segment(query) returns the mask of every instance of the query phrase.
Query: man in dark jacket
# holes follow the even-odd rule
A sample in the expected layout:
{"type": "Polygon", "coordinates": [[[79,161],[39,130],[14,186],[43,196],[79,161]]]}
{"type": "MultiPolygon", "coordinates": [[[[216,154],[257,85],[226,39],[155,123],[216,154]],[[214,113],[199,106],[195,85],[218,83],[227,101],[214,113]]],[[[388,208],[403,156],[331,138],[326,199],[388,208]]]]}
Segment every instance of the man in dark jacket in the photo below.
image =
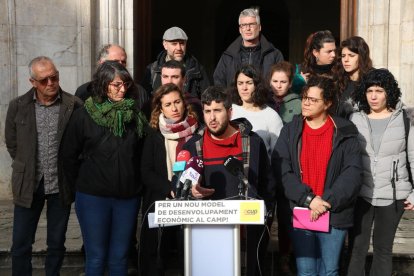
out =
{"type": "Polygon", "coordinates": [[[203,67],[194,56],[187,52],[187,44],[188,38],[185,32],[180,27],[171,27],[164,32],[163,39],[163,44],[164,50],[158,56],[156,61],[148,65],[144,73],[142,84],[145,89],[150,93],[153,94],[158,87],[161,86],[161,68],[164,63],[170,60],[175,60],[183,63],[186,73],[185,75],[184,92],[189,93],[193,96],[199,98],[204,90],[210,85],[210,81],[206,72],[203,67]]]}
{"type": "Polygon", "coordinates": [[[277,49],[260,33],[261,29],[260,18],[258,11],[254,9],[245,9],[240,13],[239,20],[239,31],[241,35],[224,51],[216,67],[213,76],[215,86],[216,85],[225,86],[230,86],[234,79],[236,71],[244,64],[250,64],[256,67],[261,72],[263,77],[266,77],[271,66],[283,60],[283,54],[277,49]]]}
{"type": "MultiPolygon", "coordinates": [[[[242,162],[244,173],[248,181],[248,195],[255,198],[264,199],[269,211],[272,210],[275,196],[275,183],[271,171],[266,148],[263,141],[257,134],[253,132],[251,124],[243,118],[238,120],[230,121],[232,113],[231,102],[223,87],[213,87],[206,89],[201,98],[206,126],[200,128],[196,134],[185,144],[184,148],[190,151],[192,156],[198,156],[204,161],[204,173],[203,177],[204,183],[193,186],[192,193],[194,197],[208,197],[212,199],[222,199],[236,197],[240,194],[239,187],[239,178],[227,171],[223,164],[229,155],[234,156],[242,162]]],[[[268,236],[264,234],[264,239],[259,243],[260,238],[264,231],[264,226],[247,226],[247,275],[257,275],[258,269],[256,258],[257,250],[262,261],[267,248],[268,236]]],[[[263,269],[263,263],[259,264],[263,269]]]]}
{"type": "Polygon", "coordinates": [[[52,60],[47,57],[41,56],[33,59],[29,64],[31,88],[27,93],[14,99],[10,102],[6,117],[5,132],[5,139],[8,152],[13,160],[12,167],[12,186],[14,206],[12,254],[12,275],[32,275],[31,251],[40,215],[46,201],[47,203],[47,252],[45,264],[45,275],[59,275],[65,251],[64,245],[72,198],[70,191],[66,191],[58,174],[58,153],[63,133],[74,110],[82,105],[81,101],[76,97],[62,90],[59,85],[59,74],[52,60]]]}

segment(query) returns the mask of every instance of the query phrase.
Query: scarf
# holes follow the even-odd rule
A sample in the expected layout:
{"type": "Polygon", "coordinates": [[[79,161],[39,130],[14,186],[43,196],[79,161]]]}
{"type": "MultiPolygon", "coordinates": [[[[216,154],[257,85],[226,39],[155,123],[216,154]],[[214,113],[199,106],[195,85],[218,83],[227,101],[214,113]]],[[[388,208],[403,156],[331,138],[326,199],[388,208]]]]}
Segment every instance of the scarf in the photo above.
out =
{"type": "Polygon", "coordinates": [[[159,117],[159,126],[161,134],[163,135],[165,139],[166,159],[168,178],[170,181],[172,178],[172,165],[176,160],[176,156],[181,150],[186,141],[190,139],[198,126],[198,122],[194,117],[188,116],[182,121],[178,123],[169,123],[169,120],[165,118],[162,112],[159,117]]]}
{"type": "Polygon", "coordinates": [[[198,127],[198,123],[196,119],[190,116],[188,116],[182,121],[178,123],[169,123],[162,113],[161,113],[159,117],[159,127],[161,132],[165,139],[172,140],[176,140],[182,138],[182,140],[188,141],[197,128],[198,127]]]}
{"type": "Polygon", "coordinates": [[[143,136],[144,125],[145,125],[147,121],[144,115],[140,111],[135,108],[135,101],[132,99],[125,99],[121,101],[116,102],[112,102],[107,100],[102,103],[96,103],[91,96],[85,102],[85,107],[88,113],[96,124],[100,126],[107,127],[115,136],[122,137],[125,130],[125,125],[135,119],[136,127],[136,131],[139,137],[143,136]]]}

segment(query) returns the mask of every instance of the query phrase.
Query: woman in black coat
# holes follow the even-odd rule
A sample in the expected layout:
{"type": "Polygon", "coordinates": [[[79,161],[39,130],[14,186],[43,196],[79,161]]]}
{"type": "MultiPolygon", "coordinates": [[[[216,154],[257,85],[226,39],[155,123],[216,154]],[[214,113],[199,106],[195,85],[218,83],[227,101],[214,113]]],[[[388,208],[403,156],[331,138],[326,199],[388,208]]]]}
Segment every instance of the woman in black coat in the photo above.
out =
{"type": "Polygon", "coordinates": [[[175,198],[175,193],[173,190],[173,172],[172,168],[176,160],[177,154],[180,153],[185,142],[189,140],[198,126],[197,116],[190,106],[185,104],[183,92],[176,85],[169,83],[158,88],[153,97],[150,124],[150,133],[146,139],[144,145],[141,163],[141,171],[144,187],[142,211],[144,220],[141,232],[141,237],[140,262],[142,271],[142,275],[163,275],[166,269],[165,258],[171,259],[171,252],[174,247],[180,247],[180,231],[179,227],[155,228],[149,228],[148,221],[148,214],[154,211],[154,202],[158,200],[164,200],[168,198],[175,198]]]}

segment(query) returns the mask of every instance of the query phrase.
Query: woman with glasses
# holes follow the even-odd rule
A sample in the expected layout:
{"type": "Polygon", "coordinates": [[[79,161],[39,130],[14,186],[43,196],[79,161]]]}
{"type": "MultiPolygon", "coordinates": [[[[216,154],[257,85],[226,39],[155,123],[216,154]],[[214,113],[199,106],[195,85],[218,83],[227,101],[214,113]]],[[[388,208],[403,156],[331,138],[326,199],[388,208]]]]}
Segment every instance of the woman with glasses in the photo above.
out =
{"type": "Polygon", "coordinates": [[[339,101],[336,110],[337,115],[348,119],[352,112],[357,108],[356,104],[352,98],[355,90],[363,76],[368,72],[373,69],[369,47],[363,38],[357,36],[353,36],[341,42],[339,51],[340,59],[338,59],[336,72],[335,76],[339,87],[339,101]]]}
{"type": "Polygon", "coordinates": [[[362,80],[360,85],[356,91],[356,100],[359,104],[361,111],[351,115],[351,121],[358,127],[363,165],[363,183],[356,203],[354,228],[350,233],[350,240],[351,256],[347,275],[365,275],[365,260],[370,245],[371,231],[373,240],[373,259],[369,275],[392,275],[392,251],[393,243],[398,224],[405,209],[413,209],[414,199],[414,193],[407,165],[407,160],[410,164],[412,173],[414,166],[414,135],[411,122],[403,108],[401,100],[401,92],[397,82],[392,74],[386,69],[376,69],[367,73],[362,80]]]}
{"type": "Polygon", "coordinates": [[[340,254],[348,229],[353,223],[354,203],[360,187],[361,160],[356,127],[349,121],[329,114],[330,108],[336,101],[335,85],[331,79],[323,77],[311,77],[303,88],[302,105],[302,116],[295,116],[292,121],[284,126],[279,137],[273,157],[272,164],[285,190],[285,195],[289,199],[291,207],[303,207],[309,209],[309,217],[304,220],[316,221],[329,210],[329,228],[324,232],[291,227],[291,239],[293,243],[297,267],[297,275],[338,275],[340,254]]]}
{"type": "Polygon", "coordinates": [[[86,100],[83,108],[76,110],[70,121],[65,135],[62,149],[63,165],[62,171],[64,178],[69,184],[68,189],[76,192],[75,201],[75,207],[82,234],[86,256],[85,275],[103,275],[106,267],[110,275],[127,275],[127,263],[130,240],[135,230],[136,220],[140,202],[139,197],[141,186],[139,171],[143,131],[147,123],[145,118],[137,106],[137,102],[130,98],[130,89],[133,81],[131,76],[124,66],[115,61],[106,61],[97,68],[92,80],[93,96],[86,100]]]}
{"type": "Polygon", "coordinates": [[[177,260],[179,270],[183,273],[183,238],[179,227],[149,228],[148,219],[148,214],[154,212],[154,201],[176,198],[174,190],[176,179],[173,175],[173,166],[184,145],[192,136],[198,126],[197,116],[191,105],[185,103],[184,94],[176,84],[169,83],[161,86],[155,91],[152,101],[152,109],[149,134],[145,140],[141,165],[141,170],[144,187],[142,213],[143,211],[143,222],[140,240],[140,257],[141,275],[148,276],[164,275],[169,266],[168,260],[177,260]]]}
{"type": "Polygon", "coordinates": [[[263,140],[266,146],[269,158],[276,144],[280,131],[283,126],[283,123],[278,113],[268,106],[266,104],[268,100],[268,93],[261,81],[260,73],[251,65],[243,65],[236,73],[234,79],[234,84],[230,91],[232,98],[232,119],[245,118],[252,124],[252,130],[256,132],[263,140]]]}

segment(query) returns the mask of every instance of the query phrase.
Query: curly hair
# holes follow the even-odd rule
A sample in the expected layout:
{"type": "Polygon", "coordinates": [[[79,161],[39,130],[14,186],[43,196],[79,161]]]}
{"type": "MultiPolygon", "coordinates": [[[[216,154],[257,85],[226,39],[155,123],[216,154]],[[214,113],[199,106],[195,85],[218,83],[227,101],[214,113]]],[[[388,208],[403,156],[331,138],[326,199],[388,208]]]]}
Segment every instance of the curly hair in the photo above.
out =
{"type": "Polygon", "coordinates": [[[301,67],[302,68],[302,72],[309,73],[313,76],[315,73],[313,68],[316,64],[316,58],[313,54],[313,50],[320,51],[321,48],[323,48],[325,43],[336,43],[335,38],[329,30],[325,30],[323,31],[318,31],[309,35],[306,41],[304,51],[304,60],[301,67]]]}
{"type": "Polygon", "coordinates": [[[198,117],[196,113],[192,108],[191,105],[187,104],[185,100],[184,94],[177,85],[172,83],[168,83],[159,87],[155,92],[153,96],[152,103],[152,110],[149,124],[151,128],[155,129],[159,129],[159,115],[160,117],[162,107],[161,100],[164,96],[172,92],[179,92],[180,98],[184,104],[185,111],[184,112],[187,116],[191,116],[198,120],[198,117]]]}
{"type": "Polygon", "coordinates": [[[229,91],[233,103],[242,106],[243,102],[239,94],[237,87],[237,80],[240,74],[243,74],[252,79],[254,84],[254,90],[252,94],[252,100],[254,105],[260,107],[267,103],[269,99],[269,95],[268,91],[263,84],[260,73],[256,69],[253,65],[243,65],[236,73],[234,79],[233,84],[229,91]]]}
{"type": "Polygon", "coordinates": [[[362,37],[357,36],[353,36],[341,42],[340,48],[338,54],[339,52],[339,57],[336,63],[337,81],[339,86],[339,90],[341,93],[345,90],[347,85],[350,80],[350,75],[345,71],[343,66],[341,57],[343,48],[347,48],[350,51],[358,55],[358,78],[357,82],[359,82],[366,73],[373,69],[372,61],[370,57],[370,50],[368,45],[362,37]]]}
{"type": "MultiPolygon", "coordinates": [[[[116,61],[106,61],[99,65],[95,72],[93,76],[92,82],[93,96],[95,101],[101,103],[105,101],[109,97],[107,96],[109,84],[113,81],[116,76],[119,76],[121,80],[125,83],[129,82],[133,83],[133,80],[127,69],[122,65],[116,61]]],[[[125,98],[129,98],[133,87],[132,85],[126,90],[125,98]]]]}
{"type": "Polygon", "coordinates": [[[395,108],[400,99],[401,95],[401,91],[396,80],[390,71],[386,69],[383,68],[379,69],[374,69],[368,72],[362,79],[359,86],[357,87],[355,92],[354,97],[355,102],[359,103],[359,109],[363,111],[368,114],[371,112],[370,107],[368,103],[366,93],[369,88],[373,86],[378,86],[384,89],[386,94],[386,103],[387,109],[391,110],[395,108]]]}
{"type": "Polygon", "coordinates": [[[335,82],[330,78],[322,76],[311,76],[303,88],[302,93],[302,97],[307,95],[308,90],[312,87],[317,87],[322,90],[322,91],[321,95],[325,103],[331,103],[331,107],[329,111],[328,112],[332,113],[333,109],[333,108],[336,104],[337,100],[337,95],[336,97],[337,92],[335,84],[335,82]]]}

